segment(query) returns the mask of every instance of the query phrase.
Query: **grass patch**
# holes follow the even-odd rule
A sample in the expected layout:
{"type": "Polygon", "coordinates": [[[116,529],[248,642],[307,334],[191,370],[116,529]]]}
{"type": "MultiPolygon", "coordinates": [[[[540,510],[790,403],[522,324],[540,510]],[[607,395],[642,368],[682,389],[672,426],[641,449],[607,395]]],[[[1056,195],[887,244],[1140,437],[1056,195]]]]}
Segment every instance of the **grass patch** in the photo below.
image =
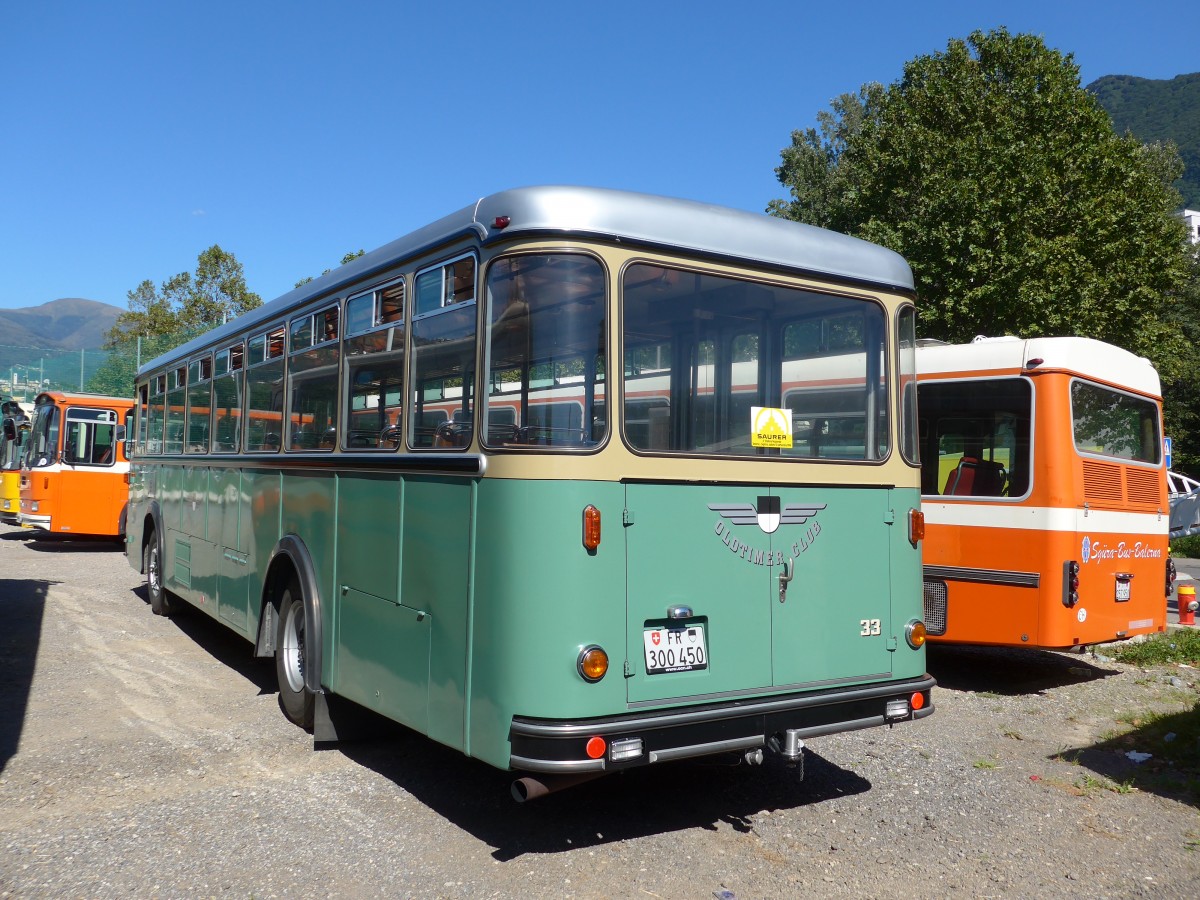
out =
{"type": "Polygon", "coordinates": [[[1117,648],[1113,651],[1115,658],[1122,662],[1137,665],[1149,665],[1179,663],[1194,665],[1200,665],[1200,629],[1186,629],[1177,631],[1155,635],[1146,640],[1117,648]]]}
{"type": "Polygon", "coordinates": [[[1153,754],[1150,759],[1138,765],[1126,786],[1130,789],[1153,790],[1194,801],[1200,800],[1200,702],[1190,709],[1174,712],[1144,710],[1115,716],[1117,722],[1130,728],[1127,732],[1109,737],[1095,748],[1124,754],[1131,750],[1153,754]]]}
{"type": "Polygon", "coordinates": [[[1104,777],[1097,777],[1090,775],[1083,775],[1075,781],[1074,786],[1080,796],[1086,796],[1102,790],[1120,794],[1128,794],[1137,791],[1132,779],[1119,783],[1104,777]]]}
{"type": "Polygon", "coordinates": [[[992,761],[982,759],[977,761],[973,764],[973,768],[990,770],[998,768],[998,764],[992,761]]]}

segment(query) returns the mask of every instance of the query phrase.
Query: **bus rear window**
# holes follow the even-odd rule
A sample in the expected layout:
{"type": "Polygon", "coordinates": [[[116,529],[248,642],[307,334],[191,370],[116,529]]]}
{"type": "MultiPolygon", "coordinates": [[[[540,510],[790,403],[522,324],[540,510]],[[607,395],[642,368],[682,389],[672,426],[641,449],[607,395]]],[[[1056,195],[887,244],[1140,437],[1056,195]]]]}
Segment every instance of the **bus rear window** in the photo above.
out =
{"type": "Polygon", "coordinates": [[[1162,443],[1157,404],[1151,400],[1120,392],[1081,380],[1074,380],[1071,386],[1071,401],[1074,439],[1077,452],[1159,465],[1162,443]]]}
{"type": "Polygon", "coordinates": [[[623,297],[624,436],[628,444],[637,451],[724,456],[760,456],[846,461],[879,461],[890,452],[890,417],[886,375],[890,345],[883,307],[869,300],[814,292],[788,286],[636,263],[625,270],[623,297]]]}
{"type": "Polygon", "coordinates": [[[918,384],[918,400],[922,491],[923,495],[1022,497],[1031,487],[1031,439],[1033,390],[1026,378],[993,378],[950,381],[928,381],[918,384]]]}

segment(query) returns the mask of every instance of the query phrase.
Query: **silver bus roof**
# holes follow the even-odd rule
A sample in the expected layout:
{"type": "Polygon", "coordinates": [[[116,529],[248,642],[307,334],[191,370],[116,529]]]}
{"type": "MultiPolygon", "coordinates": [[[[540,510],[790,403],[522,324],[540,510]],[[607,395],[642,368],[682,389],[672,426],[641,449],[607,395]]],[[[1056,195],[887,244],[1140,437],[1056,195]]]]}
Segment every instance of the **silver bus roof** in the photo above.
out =
{"type": "Polygon", "coordinates": [[[541,234],[615,242],[625,245],[690,252],[703,257],[744,262],[795,273],[809,273],[850,283],[912,293],[915,289],[911,269],[903,257],[893,251],[853,237],[785,219],[700,202],[610,189],[569,186],[539,186],[513,189],[493,194],[351,261],[142,365],[138,375],[156,368],[168,358],[179,359],[236,336],[270,324],[323,295],[333,297],[346,288],[392,268],[396,264],[472,233],[484,245],[503,239],[541,234]]]}

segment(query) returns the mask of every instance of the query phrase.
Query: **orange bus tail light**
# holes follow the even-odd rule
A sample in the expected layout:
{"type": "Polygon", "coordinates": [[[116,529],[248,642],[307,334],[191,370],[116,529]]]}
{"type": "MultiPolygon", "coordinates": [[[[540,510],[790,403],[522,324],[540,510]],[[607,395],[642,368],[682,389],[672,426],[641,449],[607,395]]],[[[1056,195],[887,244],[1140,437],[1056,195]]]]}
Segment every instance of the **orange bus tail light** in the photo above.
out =
{"type": "Polygon", "coordinates": [[[1073,560],[1064,563],[1063,593],[1062,602],[1065,607],[1071,608],[1079,601],[1080,573],[1080,566],[1078,562],[1073,560]]]}

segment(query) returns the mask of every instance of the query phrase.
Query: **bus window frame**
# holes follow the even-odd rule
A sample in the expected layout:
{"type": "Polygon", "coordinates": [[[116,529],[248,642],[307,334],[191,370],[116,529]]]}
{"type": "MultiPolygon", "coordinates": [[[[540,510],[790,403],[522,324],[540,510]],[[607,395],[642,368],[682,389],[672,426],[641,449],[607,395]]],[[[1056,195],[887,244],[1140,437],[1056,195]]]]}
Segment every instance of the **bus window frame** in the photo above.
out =
{"type": "Polygon", "coordinates": [[[244,395],[242,399],[243,421],[239,452],[256,455],[282,452],[282,433],[286,408],[287,356],[285,349],[287,337],[287,321],[278,321],[268,327],[258,330],[247,339],[246,362],[243,368],[243,381],[244,395]],[[280,408],[276,410],[273,403],[269,413],[278,412],[279,418],[278,423],[280,431],[273,446],[250,447],[250,429],[252,422],[251,394],[253,370],[272,364],[277,361],[281,362],[280,379],[280,408]],[[254,358],[261,351],[261,359],[254,358]]]}
{"type": "Polygon", "coordinates": [[[212,417],[213,373],[214,369],[212,353],[206,353],[188,360],[188,380],[186,392],[184,439],[184,453],[190,455],[204,454],[209,452],[211,439],[212,417]],[[202,417],[205,421],[205,433],[203,443],[193,441],[193,400],[193,389],[206,385],[208,398],[207,411],[202,417]]]}
{"type": "Polygon", "coordinates": [[[117,427],[120,423],[117,411],[112,408],[99,406],[76,406],[66,405],[61,409],[62,417],[60,459],[64,465],[91,469],[112,468],[118,461],[118,450],[117,427]],[[77,458],[72,454],[68,455],[68,443],[70,439],[72,422],[87,427],[86,440],[88,448],[88,459],[77,458]],[[97,428],[102,425],[108,426],[110,430],[110,440],[108,447],[106,460],[94,461],[91,457],[95,456],[97,428]]]}
{"type": "Polygon", "coordinates": [[[338,425],[341,385],[340,373],[341,357],[342,303],[340,299],[331,302],[327,296],[312,312],[291,318],[289,328],[306,321],[309,343],[297,345],[289,336],[287,359],[284,376],[285,390],[284,407],[285,453],[307,452],[325,453],[338,449],[338,425]],[[311,370],[300,364],[301,358],[316,353],[327,354],[330,350],[334,351],[333,372],[331,376],[334,382],[332,424],[323,431],[314,446],[297,445],[296,439],[300,431],[292,424],[293,406],[298,394],[297,383],[313,380],[305,377],[307,372],[320,370],[326,366],[316,366],[311,370]],[[325,328],[321,329],[322,338],[317,340],[318,319],[327,325],[331,315],[334,333],[330,336],[325,328]]]}
{"type": "MultiPolygon", "coordinates": [[[[632,454],[644,457],[732,460],[776,459],[816,465],[884,466],[898,450],[899,428],[895,419],[901,412],[893,399],[898,396],[892,384],[899,379],[895,358],[897,347],[892,337],[896,330],[887,304],[878,297],[841,284],[798,284],[767,271],[750,268],[730,272],[693,260],[669,260],[638,256],[625,261],[617,274],[615,298],[619,348],[616,364],[620,383],[620,439],[632,454]],[[627,333],[630,323],[627,294],[629,273],[639,266],[662,269],[666,277],[674,273],[672,285],[682,276],[698,276],[823,298],[838,307],[824,314],[795,314],[773,320],[772,326],[780,340],[776,359],[767,359],[767,377],[776,379],[778,384],[756,384],[757,391],[778,392],[777,402],[787,409],[787,397],[800,394],[796,388],[787,389],[781,371],[771,371],[777,361],[783,368],[794,359],[828,360],[846,354],[839,350],[824,351],[805,357],[788,357],[782,345],[786,328],[807,321],[815,322],[860,316],[864,326],[863,366],[862,377],[868,380],[873,370],[868,354],[877,354],[883,390],[869,391],[877,398],[882,396],[884,420],[879,422],[880,411],[869,400],[853,415],[864,418],[864,450],[862,456],[805,456],[783,450],[766,449],[763,454],[640,447],[629,437],[629,417],[625,415],[631,379],[627,333]],[[873,330],[878,329],[878,344],[869,349],[864,345],[873,330]],[[865,436],[875,434],[875,450],[868,449],[865,436]],[[883,452],[879,452],[879,433],[884,436],[883,452]]],[[[750,329],[728,334],[732,337],[761,333],[750,329]]],[[[695,397],[683,414],[695,416],[695,397]]],[[[655,408],[672,409],[671,399],[655,408]]],[[[756,362],[763,368],[761,347],[756,362]]],[[[615,383],[607,389],[617,394],[615,383]]],[[[639,289],[648,282],[636,282],[639,289]]]]}
{"type": "Polygon", "coordinates": [[[1108,385],[1080,375],[1072,375],[1068,381],[1067,392],[1070,414],[1072,447],[1077,456],[1082,459],[1094,459],[1122,465],[1130,465],[1150,469],[1162,468],[1164,462],[1163,443],[1164,429],[1161,407],[1157,401],[1135,392],[1108,385]],[[1150,406],[1154,413],[1154,419],[1156,438],[1150,445],[1155,448],[1155,460],[1150,461],[1134,457],[1127,457],[1081,449],[1077,440],[1074,388],[1076,384],[1082,384],[1092,388],[1127,397],[1150,406]]]}
{"type": "Polygon", "coordinates": [[[214,353],[214,361],[212,383],[212,403],[209,440],[209,452],[216,454],[235,454],[240,452],[242,445],[242,418],[245,414],[245,408],[247,399],[245,388],[245,343],[244,339],[223,347],[214,353]],[[218,416],[219,409],[217,403],[218,385],[222,379],[231,379],[236,383],[238,397],[237,410],[237,420],[233,432],[233,448],[218,447],[221,420],[218,416]]]}
{"type": "Polygon", "coordinates": [[[343,405],[340,414],[340,450],[353,452],[396,453],[404,446],[403,435],[405,420],[408,353],[406,344],[409,330],[405,320],[408,305],[407,277],[403,274],[348,296],[345,301],[344,324],[340,361],[341,371],[339,402],[343,405]],[[362,431],[352,428],[355,413],[369,410],[355,410],[352,380],[355,366],[379,354],[387,354],[390,359],[399,354],[400,383],[399,388],[399,403],[392,421],[387,421],[386,391],[380,394],[378,407],[387,424],[382,424],[376,446],[354,446],[355,435],[362,431]],[[349,345],[371,335],[392,332],[386,347],[350,354],[349,345]],[[370,303],[369,325],[351,328],[351,305],[362,305],[364,300],[370,303]],[[400,293],[400,307],[385,314],[384,305],[390,298],[386,295],[398,289],[400,293]],[[398,348],[394,338],[399,335],[398,348]]]}
{"type": "MultiPolygon", "coordinates": [[[[1008,487],[1009,493],[999,495],[991,494],[943,494],[944,483],[939,471],[934,473],[936,492],[927,494],[922,487],[922,498],[924,502],[979,503],[1020,503],[1028,500],[1038,483],[1039,458],[1038,453],[1039,432],[1038,423],[1038,397],[1039,387],[1036,380],[1024,374],[1011,373],[977,377],[928,378],[918,384],[918,393],[922,385],[936,386],[956,384],[967,385],[1012,382],[1023,384],[1028,393],[1028,413],[1026,424],[1028,431],[1028,448],[1024,464],[1027,477],[1024,491],[1018,494],[1011,493],[1014,469],[1011,460],[1007,469],[1008,487]]],[[[927,450],[931,459],[940,459],[939,447],[940,437],[936,427],[938,420],[926,420],[933,428],[933,432],[917,439],[926,443],[921,452],[924,466],[927,450]]],[[[918,400],[918,429],[923,416],[922,409],[918,400]]]]}
{"type": "MultiPolygon", "coordinates": [[[[446,258],[416,270],[410,303],[411,311],[405,336],[406,350],[405,421],[403,446],[413,453],[444,452],[465,453],[476,439],[475,421],[478,414],[478,398],[475,394],[478,380],[478,366],[482,364],[480,349],[479,257],[473,249],[446,258]],[[471,309],[473,351],[470,357],[471,368],[463,373],[459,408],[447,414],[442,408],[425,409],[425,398],[416,399],[417,389],[427,392],[431,388],[417,377],[425,346],[417,346],[417,330],[420,323],[434,321],[437,317],[459,315],[466,308],[471,309]],[[472,291],[470,298],[446,302],[445,295],[447,280],[446,271],[454,264],[470,258],[473,266],[472,291]],[[421,276],[437,270],[441,271],[441,305],[424,311],[418,309],[419,291],[418,283],[421,276]],[[415,442],[417,431],[414,422],[419,414],[422,429],[427,428],[436,419],[429,446],[418,446],[415,442]],[[454,427],[464,422],[469,426],[468,439],[454,427]],[[459,417],[464,399],[469,404],[469,418],[459,417]]],[[[443,376],[441,390],[445,399],[445,378],[443,376]]]]}
{"type": "MultiPolygon", "coordinates": [[[[480,364],[484,388],[476,399],[475,416],[482,425],[478,430],[479,443],[490,452],[592,454],[600,452],[612,440],[613,429],[607,416],[601,418],[603,433],[594,441],[584,436],[593,430],[586,426],[586,375],[578,397],[551,398],[525,407],[527,423],[520,427],[520,408],[500,399],[520,399],[542,389],[555,390],[554,385],[526,385],[524,389],[506,393],[494,391],[492,295],[490,286],[493,270],[498,264],[522,258],[571,257],[583,259],[595,264],[601,280],[598,302],[601,306],[602,340],[599,358],[603,379],[592,374],[593,426],[596,407],[605,408],[613,388],[610,378],[612,359],[607,336],[614,314],[613,294],[614,276],[606,260],[592,249],[541,247],[500,254],[488,260],[477,291],[483,294],[483,302],[479,304],[479,320],[482,325],[477,341],[480,351],[480,364]],[[574,411],[578,411],[580,439],[576,442],[565,441],[555,444],[548,436],[536,441],[534,434],[548,435],[560,426],[547,423],[560,418],[555,412],[569,406],[573,409],[567,418],[570,423],[574,411]],[[512,412],[513,440],[503,440],[508,422],[493,421],[492,410],[512,412]]],[[[525,360],[531,370],[537,366],[556,365],[578,358],[586,371],[588,361],[581,354],[565,353],[558,357],[525,360]]],[[[575,429],[569,423],[565,430],[572,433],[575,429]]]]}
{"type": "Polygon", "coordinates": [[[914,304],[904,302],[896,310],[896,321],[895,332],[896,398],[895,402],[897,433],[897,445],[902,458],[912,467],[921,469],[921,443],[918,400],[917,340],[916,329],[917,310],[914,304]],[[912,343],[906,348],[904,342],[903,326],[907,317],[912,323],[912,343]],[[904,371],[904,357],[908,353],[912,371],[904,371]],[[906,400],[906,391],[911,397],[911,402],[906,400]]]}
{"type": "Polygon", "coordinates": [[[413,320],[468,303],[478,301],[480,268],[478,256],[474,251],[470,250],[445,259],[416,270],[413,276],[413,285],[411,302],[413,320]],[[455,264],[470,259],[473,266],[471,296],[459,299],[455,296],[456,292],[451,288],[447,297],[447,285],[450,280],[447,273],[455,264]],[[441,273],[438,285],[438,305],[425,308],[420,307],[422,278],[436,271],[441,273]]]}

